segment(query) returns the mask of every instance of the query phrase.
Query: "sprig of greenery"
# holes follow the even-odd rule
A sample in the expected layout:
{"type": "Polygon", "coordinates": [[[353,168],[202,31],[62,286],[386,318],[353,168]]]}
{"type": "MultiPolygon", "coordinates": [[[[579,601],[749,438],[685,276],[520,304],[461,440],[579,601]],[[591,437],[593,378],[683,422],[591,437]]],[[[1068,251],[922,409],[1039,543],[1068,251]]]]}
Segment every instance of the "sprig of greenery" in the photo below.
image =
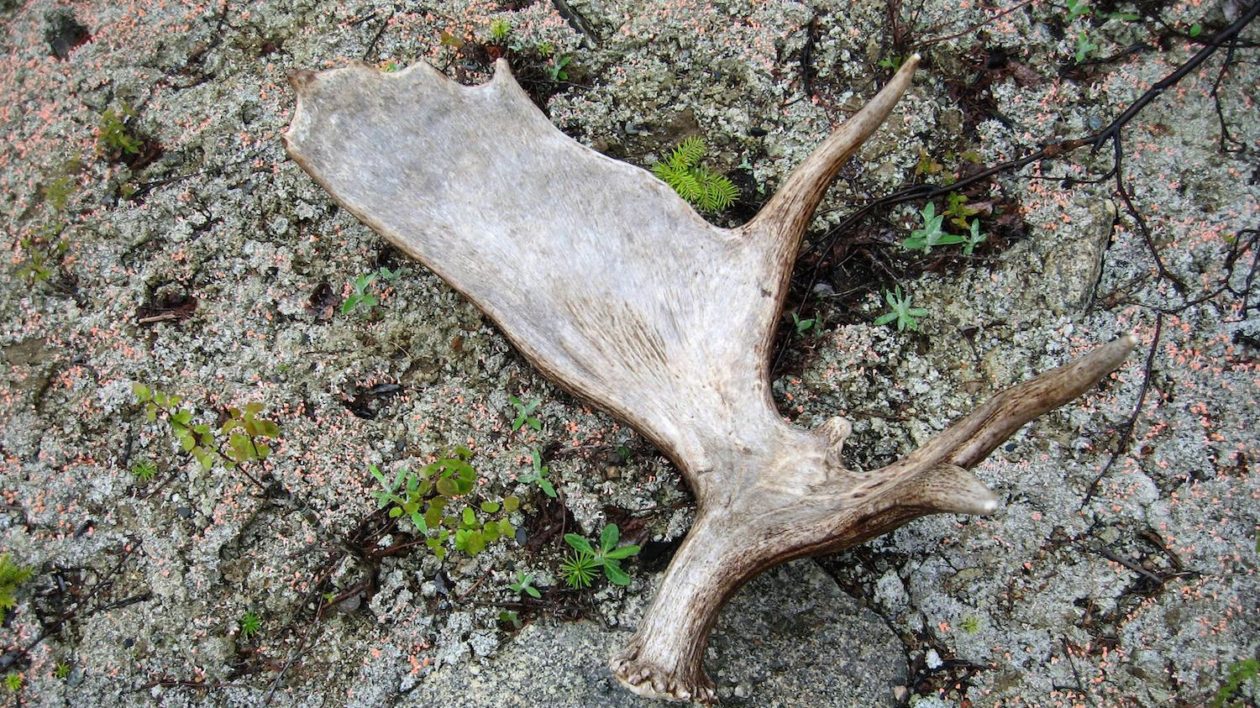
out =
{"type": "Polygon", "coordinates": [[[193,422],[194,410],[183,407],[183,397],[172,395],[136,382],[132,388],[138,402],[144,406],[147,421],[153,422],[161,418],[166,421],[182,450],[197,460],[203,470],[209,470],[217,461],[228,469],[236,469],[245,463],[266,460],[270,454],[270,446],[264,439],[277,439],[281,433],[277,423],[259,417],[264,405],[254,401],[242,408],[229,407],[227,419],[215,432],[209,424],[193,422]],[[221,449],[220,437],[225,439],[226,452],[221,449]]]}
{"type": "Polygon", "coordinates": [[[127,125],[127,121],[136,115],[134,111],[128,104],[123,104],[116,110],[112,108],[106,109],[102,114],[98,128],[97,151],[100,155],[110,161],[117,161],[122,159],[124,155],[138,155],[144,143],[127,125]]]}
{"type": "Polygon", "coordinates": [[[156,464],[149,460],[141,460],[133,464],[130,471],[137,481],[141,483],[146,483],[152,480],[156,475],[158,470],[156,464]]]}
{"type": "Polygon", "coordinates": [[[533,585],[534,579],[534,575],[523,572],[520,572],[517,580],[508,586],[514,592],[519,594],[524,593],[536,599],[541,599],[541,592],[533,585]]]}
{"type": "Polygon", "coordinates": [[[343,303],[341,309],[342,314],[348,314],[359,308],[370,314],[380,303],[379,298],[372,288],[378,279],[392,284],[400,277],[401,270],[392,270],[381,266],[378,270],[360,275],[351,281],[352,292],[343,303]]]}
{"type": "Polygon", "coordinates": [[[812,330],[818,332],[817,326],[818,322],[817,318],[801,319],[797,313],[793,312],[791,315],[796,334],[801,335],[806,334],[812,330]]]}
{"type": "Polygon", "coordinates": [[[1260,674],[1260,661],[1252,658],[1234,662],[1229,668],[1225,681],[1218,690],[1210,704],[1211,708],[1223,708],[1232,704],[1231,699],[1244,684],[1257,679],[1260,674]]]}
{"type": "Polygon", "coordinates": [[[557,492],[551,481],[547,477],[550,468],[541,464],[541,457],[538,449],[533,449],[531,452],[532,469],[524,475],[519,478],[519,481],[526,484],[536,484],[548,497],[553,499],[557,497],[557,492]]]}
{"type": "Polygon", "coordinates": [[[599,545],[594,545],[586,538],[577,534],[565,534],[564,540],[575,552],[562,565],[562,570],[569,585],[576,588],[588,587],[593,577],[595,568],[602,567],[605,577],[615,585],[624,586],[629,584],[630,576],[621,568],[620,561],[638,554],[640,550],[639,546],[632,544],[618,547],[619,537],[619,528],[614,524],[608,524],[601,530],[599,545]]]}
{"type": "Polygon", "coordinates": [[[515,410],[516,414],[511,424],[511,429],[514,433],[519,430],[524,426],[528,426],[536,431],[540,431],[542,427],[541,421],[537,418],[530,415],[540,406],[541,399],[535,399],[529,403],[525,403],[519,398],[513,395],[509,395],[508,400],[515,410]]]}
{"type": "Polygon", "coordinates": [[[9,553],[0,554],[0,624],[4,621],[8,610],[13,609],[16,605],[16,594],[19,586],[32,578],[34,574],[33,568],[19,565],[13,561],[9,553]]]}
{"type": "Polygon", "coordinates": [[[928,202],[919,212],[921,223],[901,244],[902,248],[912,251],[919,250],[929,254],[934,247],[952,245],[964,245],[964,255],[971,255],[975,247],[985,240],[985,236],[981,234],[979,220],[973,218],[969,223],[967,217],[974,215],[979,210],[965,205],[966,196],[952,192],[948,198],[948,205],[944,213],[937,215],[934,203],[928,202]],[[952,217],[950,223],[968,229],[969,234],[964,236],[948,233],[943,229],[944,219],[948,216],[952,217]]]}
{"type": "Polygon", "coordinates": [[[554,82],[567,81],[569,77],[566,68],[572,63],[572,56],[564,54],[553,58],[544,66],[551,81],[554,82]]]}
{"type": "Polygon", "coordinates": [[[681,197],[701,211],[712,213],[722,211],[731,205],[739,196],[738,190],[730,180],[698,164],[705,154],[706,147],[702,139],[692,136],[680,143],[665,161],[654,164],[651,169],[652,173],[676,191],[681,197]]]}
{"type": "Polygon", "coordinates": [[[918,329],[918,319],[927,315],[928,311],[923,308],[911,307],[911,297],[907,295],[903,297],[899,284],[894,291],[884,291],[885,298],[892,311],[877,318],[874,323],[879,326],[895,322],[898,330],[903,332],[907,329],[914,331],[918,329]]]}
{"type": "Polygon", "coordinates": [[[510,495],[500,501],[484,500],[474,505],[469,496],[476,487],[477,474],[470,462],[473,452],[462,446],[415,472],[402,467],[391,482],[376,465],[369,465],[369,472],[383,488],[373,493],[380,508],[389,507],[389,518],[407,517],[435,557],[444,560],[450,547],[474,557],[498,539],[514,537],[516,529],[507,516],[519,509],[519,498],[510,495]],[[489,517],[483,519],[478,512],[489,517]]]}
{"type": "Polygon", "coordinates": [[[561,570],[567,584],[571,587],[577,589],[583,589],[589,587],[593,581],[597,566],[593,556],[575,551],[561,562],[561,570]]]}
{"type": "Polygon", "coordinates": [[[259,632],[262,626],[262,621],[260,616],[256,613],[252,611],[247,611],[240,619],[238,625],[239,629],[238,634],[241,639],[246,641],[259,632]]]}

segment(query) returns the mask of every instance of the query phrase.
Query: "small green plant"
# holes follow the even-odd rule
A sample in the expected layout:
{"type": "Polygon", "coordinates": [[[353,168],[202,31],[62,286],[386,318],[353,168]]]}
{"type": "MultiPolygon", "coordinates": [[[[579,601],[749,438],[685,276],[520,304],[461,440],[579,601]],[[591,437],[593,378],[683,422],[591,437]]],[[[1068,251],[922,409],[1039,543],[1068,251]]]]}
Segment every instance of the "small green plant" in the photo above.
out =
{"type": "Polygon", "coordinates": [[[341,309],[342,314],[349,314],[358,308],[370,314],[380,303],[379,297],[372,286],[379,280],[391,283],[396,281],[400,275],[400,271],[382,267],[375,271],[360,275],[351,281],[352,292],[343,303],[341,309]]]}
{"type": "Polygon", "coordinates": [[[1197,38],[1202,32],[1202,24],[1198,22],[1194,22],[1188,29],[1188,33],[1191,38],[1197,38]]]}
{"type": "Polygon", "coordinates": [[[146,483],[154,479],[157,474],[157,468],[156,464],[149,460],[142,460],[133,464],[130,469],[131,473],[136,480],[141,483],[146,483]]]}
{"type": "Polygon", "coordinates": [[[116,110],[110,107],[102,114],[98,129],[97,150],[100,155],[111,161],[121,160],[125,155],[139,155],[144,142],[128,128],[127,121],[136,115],[129,105],[123,104],[116,110]]]}
{"type": "Polygon", "coordinates": [[[239,636],[242,640],[247,641],[259,632],[262,626],[262,621],[259,615],[252,611],[247,611],[240,619],[238,623],[238,632],[239,636]]]}
{"type": "Polygon", "coordinates": [[[532,469],[524,475],[519,478],[519,481],[526,484],[536,484],[548,497],[553,499],[557,497],[557,493],[555,488],[551,481],[547,478],[549,471],[549,467],[542,465],[540,453],[536,448],[531,451],[532,469]]]}
{"type": "Polygon", "coordinates": [[[949,223],[959,228],[965,229],[969,228],[969,220],[981,210],[967,205],[968,197],[958,192],[952,192],[947,195],[946,202],[946,208],[942,215],[949,218],[949,223]]]}
{"type": "Polygon", "coordinates": [[[10,672],[5,677],[5,686],[8,691],[15,693],[19,692],[23,688],[24,682],[22,675],[18,672],[10,672]]]}
{"type": "Polygon", "coordinates": [[[518,576],[517,580],[509,585],[510,589],[518,594],[523,593],[528,595],[536,599],[541,599],[541,593],[533,584],[535,575],[522,572],[518,576]]]}
{"type": "Polygon", "coordinates": [[[511,429],[514,433],[526,425],[536,431],[540,431],[542,427],[541,421],[531,415],[541,403],[541,399],[535,399],[528,404],[524,403],[521,399],[513,395],[509,395],[508,400],[515,410],[516,414],[511,423],[511,429]]]}
{"type": "Polygon", "coordinates": [[[1067,19],[1069,23],[1080,17],[1088,16],[1092,11],[1087,0],[1067,0],[1066,4],[1069,12],[1067,19]]]}
{"type": "Polygon", "coordinates": [[[911,306],[911,297],[907,295],[903,297],[899,284],[894,291],[884,291],[885,299],[892,311],[877,318],[874,323],[879,326],[895,322],[899,332],[908,329],[915,332],[918,328],[918,319],[928,315],[928,310],[911,306]]]}
{"type": "Polygon", "coordinates": [[[19,241],[24,257],[17,270],[17,277],[31,284],[46,281],[52,276],[54,269],[68,249],[70,242],[62,235],[66,225],[59,222],[44,225],[34,234],[19,241]]]}
{"type": "Polygon", "coordinates": [[[523,625],[517,612],[509,610],[502,610],[498,616],[498,621],[504,628],[512,631],[519,630],[523,625]]]}
{"type": "Polygon", "coordinates": [[[930,253],[933,247],[964,243],[961,237],[945,232],[942,227],[945,214],[937,215],[934,203],[929,202],[920,210],[921,226],[913,231],[901,244],[905,250],[921,250],[925,253],[930,253]]]}
{"type": "Polygon", "coordinates": [[[811,331],[817,331],[817,318],[801,319],[797,313],[794,312],[791,314],[796,334],[801,335],[807,334],[811,331]]]}
{"type": "Polygon", "coordinates": [[[1234,705],[1232,700],[1242,686],[1256,679],[1260,674],[1260,661],[1253,659],[1238,660],[1229,667],[1225,681],[1218,690],[1210,704],[1211,708],[1223,708],[1234,705]]]}
{"type": "Polygon", "coordinates": [[[593,556],[575,551],[571,555],[567,556],[561,565],[561,570],[567,584],[571,587],[577,589],[584,589],[591,585],[598,566],[595,562],[593,556]]]}
{"type": "Polygon", "coordinates": [[[722,211],[731,205],[739,196],[738,190],[730,180],[698,164],[705,154],[706,146],[700,138],[694,136],[686,139],[675,149],[665,161],[654,164],[651,169],[652,173],[672,188],[684,199],[700,210],[711,213],[722,211]]]}
{"type": "Polygon", "coordinates": [[[979,618],[975,616],[970,615],[965,617],[961,620],[960,625],[964,632],[970,635],[976,634],[980,629],[981,624],[979,618]]]}
{"type": "Polygon", "coordinates": [[[1093,42],[1085,31],[1081,30],[1077,36],[1074,57],[1077,64],[1083,63],[1087,59],[1095,54],[1099,48],[1099,45],[1093,42]]]}
{"type": "Polygon", "coordinates": [[[506,516],[519,509],[519,498],[510,495],[501,501],[484,500],[474,505],[469,497],[476,487],[477,475],[470,461],[474,453],[462,446],[415,472],[402,467],[391,482],[376,465],[369,466],[369,472],[383,488],[375,493],[379,508],[389,507],[389,518],[405,517],[410,520],[416,532],[422,536],[431,553],[440,560],[445,558],[450,547],[471,556],[477,555],[491,543],[515,536],[515,527],[506,516]]]}
{"type": "Polygon", "coordinates": [[[0,554],[0,624],[4,621],[8,610],[13,609],[16,605],[16,594],[20,585],[26,582],[33,576],[34,572],[32,568],[25,566],[21,566],[14,562],[8,553],[0,554]]]}
{"type": "Polygon", "coordinates": [[[905,57],[900,55],[893,55],[885,57],[878,62],[878,67],[890,70],[898,70],[905,61],[905,57]]]}
{"type": "Polygon", "coordinates": [[[969,256],[973,254],[974,248],[986,240],[986,236],[980,233],[980,227],[979,220],[977,219],[970,222],[968,234],[963,237],[963,254],[969,256]]]}
{"type": "Polygon", "coordinates": [[[552,58],[546,65],[546,70],[551,81],[554,82],[567,81],[569,77],[567,73],[566,68],[572,63],[572,58],[569,54],[565,54],[552,58]]]}
{"type": "Polygon", "coordinates": [[[70,664],[65,662],[59,662],[56,666],[53,673],[54,677],[59,680],[64,680],[68,678],[72,672],[72,668],[70,664]]]}
{"type": "Polygon", "coordinates": [[[565,534],[564,539],[575,552],[562,565],[562,570],[569,585],[576,588],[589,587],[597,567],[602,567],[605,577],[615,585],[624,586],[629,584],[630,576],[621,568],[620,561],[638,554],[640,549],[637,545],[618,546],[619,538],[619,528],[614,524],[608,524],[602,529],[598,547],[579,534],[565,534]]]}
{"type": "Polygon", "coordinates": [[[228,469],[235,469],[244,463],[264,460],[270,455],[270,447],[263,439],[277,439],[280,434],[279,425],[259,417],[264,405],[253,401],[243,408],[228,408],[226,420],[215,433],[209,424],[193,422],[194,410],[183,407],[183,398],[137,383],[132,387],[138,402],[144,406],[147,420],[153,422],[161,418],[168,423],[182,450],[197,460],[203,470],[208,470],[218,461],[228,469]],[[226,452],[221,449],[219,437],[226,438],[226,452]]]}
{"type": "Polygon", "coordinates": [[[502,18],[497,18],[490,23],[489,32],[491,40],[494,44],[502,44],[507,38],[511,32],[511,24],[506,20],[502,18]]]}

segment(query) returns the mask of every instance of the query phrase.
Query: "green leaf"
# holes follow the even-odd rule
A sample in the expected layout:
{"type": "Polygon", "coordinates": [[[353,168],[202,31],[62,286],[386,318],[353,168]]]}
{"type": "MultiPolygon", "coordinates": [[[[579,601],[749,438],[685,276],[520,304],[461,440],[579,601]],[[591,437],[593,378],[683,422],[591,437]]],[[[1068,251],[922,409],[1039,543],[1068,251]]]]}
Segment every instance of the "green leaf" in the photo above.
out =
{"type": "Polygon", "coordinates": [[[515,536],[516,529],[510,521],[506,519],[502,519],[498,521],[499,531],[500,535],[506,538],[511,538],[515,536]]]}
{"type": "Polygon", "coordinates": [[[631,544],[617,548],[604,554],[606,559],[618,560],[627,558],[636,555],[640,552],[640,546],[631,544]]]}
{"type": "Polygon", "coordinates": [[[514,496],[507,496],[503,501],[503,508],[506,513],[512,513],[518,510],[520,502],[518,497],[514,496]]]}
{"type": "Polygon", "coordinates": [[[427,533],[428,529],[427,523],[422,515],[417,511],[410,513],[410,518],[417,530],[422,534],[427,533]]]}
{"type": "Polygon", "coordinates": [[[536,599],[541,599],[542,596],[540,591],[536,588],[531,585],[527,585],[522,588],[528,595],[536,599]]]}
{"type": "Polygon", "coordinates": [[[492,514],[496,513],[501,509],[501,505],[499,502],[487,501],[482,501],[479,506],[482,511],[488,514],[492,514]]]}
{"type": "Polygon", "coordinates": [[[601,550],[606,553],[616,547],[619,537],[619,530],[616,524],[606,524],[601,532],[600,540],[601,550]]]}
{"type": "Polygon", "coordinates": [[[472,508],[468,507],[465,507],[462,512],[461,517],[462,523],[466,526],[473,527],[477,522],[476,515],[472,508]]]}
{"type": "Polygon", "coordinates": [[[593,557],[595,555],[595,551],[587,539],[577,534],[569,533],[564,535],[564,540],[573,548],[580,553],[584,553],[593,557]]]}
{"type": "Polygon", "coordinates": [[[545,479],[538,479],[538,485],[544,492],[547,496],[553,499],[557,498],[557,493],[551,482],[545,479]]]}
{"type": "Polygon", "coordinates": [[[215,457],[212,453],[201,447],[195,447],[188,452],[198,461],[203,471],[209,471],[213,465],[215,457]]]}
{"type": "Polygon", "coordinates": [[[1192,24],[1190,28],[1188,33],[1191,38],[1197,38],[1202,32],[1202,24],[1197,22],[1192,24]]]}
{"type": "Polygon", "coordinates": [[[627,586],[630,582],[630,577],[620,566],[615,560],[606,560],[603,565],[605,575],[612,584],[620,586],[627,586]]]}
{"type": "Polygon", "coordinates": [[[139,383],[134,383],[132,388],[138,403],[146,403],[150,401],[152,397],[151,389],[146,385],[139,383]]]}
{"type": "Polygon", "coordinates": [[[436,489],[439,494],[445,497],[453,497],[458,495],[459,493],[457,486],[451,479],[444,477],[436,481],[436,489]]]}

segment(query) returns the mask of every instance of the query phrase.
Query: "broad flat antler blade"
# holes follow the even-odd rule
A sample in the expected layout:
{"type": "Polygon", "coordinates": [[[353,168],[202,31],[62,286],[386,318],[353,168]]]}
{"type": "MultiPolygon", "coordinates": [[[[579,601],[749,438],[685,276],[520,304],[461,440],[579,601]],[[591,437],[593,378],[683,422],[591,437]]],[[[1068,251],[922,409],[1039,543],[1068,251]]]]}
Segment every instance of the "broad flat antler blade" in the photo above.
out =
{"type": "Polygon", "coordinates": [[[696,488],[705,486],[699,475],[711,467],[709,447],[745,421],[739,406],[759,407],[768,397],[758,375],[764,362],[747,343],[749,331],[766,332],[773,326],[775,303],[765,298],[791,264],[765,259],[764,246],[706,223],[668,187],[644,170],[605,157],[565,136],[532,104],[500,60],[490,84],[462,87],[424,63],[395,74],[362,65],[293,77],[299,101],[286,141],[289,153],[345,207],[408,254],[423,262],[482,309],[533,364],[566,388],[628,421],[671,456],[696,488]]]}
{"type": "Polygon", "coordinates": [[[617,678],[637,694],[712,702],[715,690],[700,666],[709,633],[725,600],[756,572],[802,555],[845,548],[930,512],[990,513],[998,501],[968,470],[1025,422],[1079,395],[1120,364],[1135,342],[1129,337],[1056,371],[1003,393],[908,457],[872,474],[845,470],[839,453],[852,427],[838,418],[811,432],[787,424],[774,408],[767,378],[767,354],[801,235],[838,168],[883,121],[909,85],[918,57],[911,58],[867,107],[853,116],[792,174],[755,220],[733,232],[711,226],[651,174],[588,150],[556,130],[522,92],[501,60],[491,83],[476,87],[459,86],[424,64],[390,75],[362,65],[293,77],[299,101],[286,141],[290,154],[344,206],[404,251],[427,265],[480,307],[531,362],[557,382],[627,421],[672,457],[696,492],[699,509],[695,524],[673,560],[634,638],[612,664],[617,678]]]}

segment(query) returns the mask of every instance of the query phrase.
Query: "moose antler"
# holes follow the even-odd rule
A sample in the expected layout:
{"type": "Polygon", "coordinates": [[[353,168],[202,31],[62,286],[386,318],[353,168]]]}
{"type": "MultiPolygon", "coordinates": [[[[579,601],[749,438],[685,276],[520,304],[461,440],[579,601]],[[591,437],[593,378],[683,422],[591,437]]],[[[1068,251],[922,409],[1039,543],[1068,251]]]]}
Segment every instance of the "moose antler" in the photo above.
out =
{"type": "Polygon", "coordinates": [[[811,432],[787,424],[773,405],[768,378],[768,354],[802,234],[839,167],[884,120],[910,83],[918,57],[909,59],[883,89],[806,159],[752,221],[733,231],[711,226],[650,173],[591,151],[555,129],[515,82],[502,59],[490,83],[461,87],[425,63],[394,74],[361,65],[293,76],[299,102],[285,142],[292,157],[350,211],[405,252],[428,266],[485,312],[530,362],[559,384],[629,423],[671,457],[694,491],[699,509],[692,529],[670,564],[654,600],[628,647],[611,662],[618,680],[641,695],[712,703],[715,689],[702,670],[702,655],[719,609],[741,584],[768,567],[802,556],[843,549],[930,513],[988,514],[999,505],[993,494],[968,471],[1030,419],[1070,401],[1120,365],[1137,340],[1128,336],[1100,347],[1079,360],[1003,392],[903,459],[866,473],[843,468],[840,452],[851,425],[836,417],[811,432]]]}

